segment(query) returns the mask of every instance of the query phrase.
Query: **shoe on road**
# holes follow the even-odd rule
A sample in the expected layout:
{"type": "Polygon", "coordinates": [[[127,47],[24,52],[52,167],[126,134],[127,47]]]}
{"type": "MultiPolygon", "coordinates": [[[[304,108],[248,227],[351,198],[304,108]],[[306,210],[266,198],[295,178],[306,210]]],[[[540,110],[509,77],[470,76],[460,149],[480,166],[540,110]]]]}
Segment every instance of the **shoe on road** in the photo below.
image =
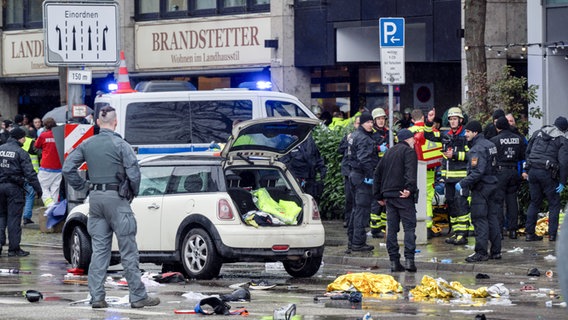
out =
{"type": "Polygon", "coordinates": [[[155,306],[159,304],[160,304],[160,299],[156,297],[153,297],[147,296],[147,298],[139,301],[133,302],[131,303],[131,307],[134,308],[141,308],[149,306],[155,306]]]}
{"type": "Polygon", "coordinates": [[[543,239],[543,237],[541,236],[539,236],[535,234],[527,234],[526,237],[526,241],[530,242],[533,241],[542,241],[543,239]]]}
{"type": "Polygon", "coordinates": [[[509,232],[509,238],[512,239],[517,239],[517,235],[516,231],[512,230],[510,231],[509,232]]]}
{"type": "Polygon", "coordinates": [[[468,238],[461,234],[456,236],[454,241],[453,244],[456,245],[464,245],[468,243],[468,238]]]}
{"type": "Polygon", "coordinates": [[[445,239],[445,243],[450,244],[455,244],[456,236],[455,234],[453,235],[449,238],[445,239]]]}
{"type": "Polygon", "coordinates": [[[104,300],[100,300],[102,301],[96,301],[92,303],[91,307],[94,309],[108,308],[108,305],[106,301],[104,300]]]}
{"type": "Polygon", "coordinates": [[[366,245],[358,246],[352,246],[352,251],[360,251],[358,252],[372,251],[374,248],[374,246],[365,244],[366,245]]]}
{"type": "Polygon", "coordinates": [[[391,261],[391,272],[403,272],[405,271],[405,267],[400,263],[400,260],[394,260],[396,261],[391,261]]]}
{"type": "Polygon", "coordinates": [[[487,261],[489,258],[489,256],[485,254],[486,255],[482,254],[476,252],[476,253],[473,254],[469,256],[464,260],[467,262],[471,262],[469,263],[476,262],[487,261]]]}
{"type": "Polygon", "coordinates": [[[489,257],[489,259],[498,260],[502,259],[502,255],[499,253],[495,253],[497,254],[491,254],[489,257]]]}
{"type": "Polygon", "coordinates": [[[22,257],[27,256],[31,253],[30,252],[19,249],[20,250],[13,251],[9,251],[8,254],[9,257],[16,257],[14,256],[22,257]]]}
{"type": "Polygon", "coordinates": [[[30,224],[34,224],[35,222],[29,218],[24,218],[23,224],[25,225],[30,224]]]}

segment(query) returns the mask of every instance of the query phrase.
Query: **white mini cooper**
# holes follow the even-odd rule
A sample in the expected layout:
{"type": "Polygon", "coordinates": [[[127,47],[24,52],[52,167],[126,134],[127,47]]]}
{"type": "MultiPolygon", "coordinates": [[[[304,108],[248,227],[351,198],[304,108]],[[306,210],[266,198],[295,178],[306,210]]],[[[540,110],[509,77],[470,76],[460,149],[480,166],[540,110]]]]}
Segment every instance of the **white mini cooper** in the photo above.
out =
{"type": "MultiPolygon", "coordinates": [[[[240,262],[282,262],[289,275],[296,277],[309,277],[315,274],[320,267],[324,250],[325,234],[316,202],[310,195],[304,193],[292,175],[278,159],[306,139],[311,130],[320,122],[316,119],[291,117],[257,119],[243,122],[236,125],[228,142],[220,154],[211,152],[162,155],[141,160],[141,181],[139,195],[131,203],[138,225],[137,240],[141,263],[159,263],[164,271],[183,271],[189,278],[210,279],[218,276],[223,263],[240,262]]],[[[64,258],[74,267],[88,270],[91,254],[91,245],[86,226],[88,217],[89,207],[88,201],[72,209],[62,229],[64,258]]],[[[114,237],[111,264],[120,263],[120,255],[114,237]]]]}

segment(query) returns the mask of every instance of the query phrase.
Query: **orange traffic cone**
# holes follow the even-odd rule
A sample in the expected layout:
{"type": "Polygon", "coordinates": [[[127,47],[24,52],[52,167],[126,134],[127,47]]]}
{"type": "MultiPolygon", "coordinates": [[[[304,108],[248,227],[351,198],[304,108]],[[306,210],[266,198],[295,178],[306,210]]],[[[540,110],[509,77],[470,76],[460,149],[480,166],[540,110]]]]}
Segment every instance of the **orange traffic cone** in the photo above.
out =
{"type": "Polygon", "coordinates": [[[124,53],[121,49],[120,54],[120,61],[117,81],[118,79],[117,85],[118,89],[114,92],[117,93],[128,93],[135,92],[137,91],[133,90],[130,84],[127,67],[126,66],[124,53]]]}

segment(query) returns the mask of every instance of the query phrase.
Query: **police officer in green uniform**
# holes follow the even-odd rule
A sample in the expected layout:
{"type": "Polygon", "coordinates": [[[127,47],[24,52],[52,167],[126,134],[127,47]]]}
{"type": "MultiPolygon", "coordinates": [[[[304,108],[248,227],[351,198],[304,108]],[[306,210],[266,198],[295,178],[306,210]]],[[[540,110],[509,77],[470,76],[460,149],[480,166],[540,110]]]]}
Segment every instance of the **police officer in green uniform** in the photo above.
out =
{"type": "Polygon", "coordinates": [[[63,166],[63,173],[66,179],[75,190],[84,191],[90,187],[89,204],[88,232],[92,240],[92,254],[89,268],[88,281],[92,308],[104,308],[108,307],[105,297],[105,290],[104,285],[111,256],[112,234],[116,235],[130,295],[131,308],[141,308],[145,306],[153,306],[160,303],[159,298],[148,296],[140,277],[138,249],[136,242],[136,221],[130,206],[129,199],[119,194],[119,184],[127,177],[129,181],[129,186],[133,196],[138,195],[140,180],[140,169],[135,155],[130,145],[114,131],[117,125],[117,119],[115,109],[110,106],[104,106],[99,112],[97,123],[100,127],[100,132],[82,143],[69,154],[63,166]],[[77,169],[83,162],[87,162],[90,183],[79,176],[77,169]]]}

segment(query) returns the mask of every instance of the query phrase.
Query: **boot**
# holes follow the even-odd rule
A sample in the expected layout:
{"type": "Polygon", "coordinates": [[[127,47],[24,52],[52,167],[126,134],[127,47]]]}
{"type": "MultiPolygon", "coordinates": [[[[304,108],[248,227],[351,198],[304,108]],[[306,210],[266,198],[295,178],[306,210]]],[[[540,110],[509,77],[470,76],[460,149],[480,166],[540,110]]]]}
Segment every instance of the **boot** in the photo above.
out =
{"type": "Polygon", "coordinates": [[[462,234],[457,234],[453,243],[455,245],[464,245],[468,243],[468,239],[462,234]]]}
{"type": "Polygon", "coordinates": [[[405,269],[400,262],[400,260],[396,259],[398,260],[391,261],[391,272],[401,272],[405,271],[405,269]]]}
{"type": "Polygon", "coordinates": [[[510,230],[509,233],[509,238],[512,239],[517,239],[517,234],[515,230],[510,230]]]}
{"type": "Polygon", "coordinates": [[[405,267],[406,271],[411,272],[416,272],[417,270],[414,259],[406,259],[405,262],[405,267]]]}
{"type": "Polygon", "coordinates": [[[445,239],[445,243],[450,244],[455,244],[456,237],[457,235],[455,234],[453,235],[449,238],[445,239]]]}

